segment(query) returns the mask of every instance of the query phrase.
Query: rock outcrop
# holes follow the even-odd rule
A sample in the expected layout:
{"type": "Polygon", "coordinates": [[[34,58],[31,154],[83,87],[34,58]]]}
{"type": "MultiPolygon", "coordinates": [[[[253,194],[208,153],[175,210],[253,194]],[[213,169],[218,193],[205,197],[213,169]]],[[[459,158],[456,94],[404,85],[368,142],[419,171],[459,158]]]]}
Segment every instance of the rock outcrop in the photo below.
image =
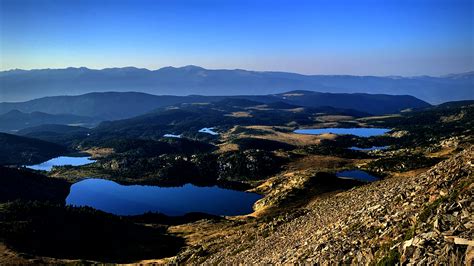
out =
{"type": "Polygon", "coordinates": [[[452,157],[439,163],[426,172],[415,176],[398,176],[379,181],[325,197],[317,197],[301,210],[296,210],[302,215],[289,215],[288,220],[278,218],[259,223],[252,228],[235,229],[234,234],[215,240],[212,244],[206,243],[199,247],[200,253],[180,260],[210,263],[222,262],[231,263],[290,263],[294,262],[327,263],[374,263],[455,264],[472,264],[474,248],[474,204],[473,200],[474,190],[474,147],[470,146],[452,157]]]}

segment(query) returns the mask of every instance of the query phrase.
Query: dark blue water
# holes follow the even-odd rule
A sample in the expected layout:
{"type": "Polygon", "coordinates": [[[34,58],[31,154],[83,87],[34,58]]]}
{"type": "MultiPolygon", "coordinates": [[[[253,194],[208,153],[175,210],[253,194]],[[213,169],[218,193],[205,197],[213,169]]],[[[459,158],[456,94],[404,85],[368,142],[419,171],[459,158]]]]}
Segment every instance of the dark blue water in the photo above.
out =
{"type": "Polygon", "coordinates": [[[319,129],[298,129],[294,131],[295,133],[302,134],[311,134],[315,135],[322,134],[333,133],[331,134],[345,135],[349,134],[361,137],[366,137],[377,136],[382,135],[390,131],[390,129],[384,128],[321,128],[319,129]]]}
{"type": "Polygon", "coordinates": [[[89,158],[91,157],[76,157],[60,156],[39,164],[27,166],[25,167],[37,170],[42,170],[49,171],[51,170],[53,166],[62,166],[66,165],[77,166],[83,165],[95,162],[96,161],[89,158]]]}
{"type": "Polygon", "coordinates": [[[365,182],[372,182],[380,179],[376,177],[367,173],[367,172],[359,170],[346,170],[348,171],[343,171],[336,173],[336,176],[342,178],[346,178],[353,179],[365,182]]]}
{"type": "Polygon", "coordinates": [[[388,146],[373,146],[369,148],[350,147],[349,149],[354,150],[361,151],[365,151],[380,150],[384,150],[388,148],[388,146]]]}
{"type": "Polygon", "coordinates": [[[251,213],[253,204],[262,197],[261,195],[227,189],[220,188],[216,186],[210,187],[199,187],[191,184],[187,184],[181,187],[168,187],[133,185],[121,185],[112,181],[100,179],[87,179],[72,185],[70,193],[66,200],[67,205],[84,206],[89,206],[107,212],[119,215],[135,215],[142,214],[149,211],[162,213],[174,216],[179,215],[183,215],[190,212],[202,212],[217,215],[239,215],[251,213]]]}

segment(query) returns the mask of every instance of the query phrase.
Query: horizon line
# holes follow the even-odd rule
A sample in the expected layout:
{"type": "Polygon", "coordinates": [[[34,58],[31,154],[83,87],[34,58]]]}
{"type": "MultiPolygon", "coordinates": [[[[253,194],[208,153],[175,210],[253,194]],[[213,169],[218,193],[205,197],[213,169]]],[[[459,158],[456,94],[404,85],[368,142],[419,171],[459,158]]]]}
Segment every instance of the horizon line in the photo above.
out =
{"type": "Polygon", "coordinates": [[[250,72],[271,73],[288,73],[301,75],[306,76],[345,76],[368,77],[388,77],[386,78],[395,77],[411,78],[420,77],[445,77],[451,75],[465,74],[469,74],[474,73],[474,69],[460,72],[453,72],[445,74],[439,75],[415,75],[411,76],[399,75],[365,75],[343,74],[306,74],[295,72],[286,71],[270,70],[256,70],[237,68],[207,68],[196,65],[190,64],[189,65],[179,66],[166,66],[154,69],[143,67],[130,66],[116,67],[94,68],[89,67],[85,66],[74,67],[74,66],[59,68],[31,68],[33,69],[16,68],[0,70],[0,72],[27,71],[54,70],[79,69],[96,70],[98,71],[116,69],[131,69],[146,70],[152,72],[161,70],[169,68],[177,69],[190,68],[197,68],[205,70],[216,71],[222,70],[233,71],[246,71],[250,72]]]}

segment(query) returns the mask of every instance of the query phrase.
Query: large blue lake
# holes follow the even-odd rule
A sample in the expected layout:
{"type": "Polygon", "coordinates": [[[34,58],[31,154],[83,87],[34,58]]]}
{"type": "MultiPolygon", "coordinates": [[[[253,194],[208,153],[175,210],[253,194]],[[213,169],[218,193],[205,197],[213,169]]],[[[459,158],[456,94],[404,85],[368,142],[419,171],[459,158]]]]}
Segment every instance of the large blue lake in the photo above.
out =
{"type": "Polygon", "coordinates": [[[384,128],[320,128],[316,129],[298,129],[294,131],[295,133],[302,134],[310,134],[315,135],[332,133],[331,134],[343,135],[347,135],[349,134],[361,137],[366,137],[377,136],[382,135],[390,131],[390,129],[384,128]]]}
{"type": "Polygon", "coordinates": [[[112,181],[100,179],[87,179],[71,185],[70,193],[66,200],[67,205],[84,206],[89,206],[100,210],[118,215],[136,215],[145,213],[149,211],[161,213],[172,216],[183,215],[190,212],[202,212],[217,215],[241,215],[253,212],[252,205],[263,196],[255,193],[250,193],[221,188],[216,186],[208,187],[199,187],[191,184],[187,184],[181,187],[167,187],[136,185],[121,185],[112,181]]]}
{"type": "Polygon", "coordinates": [[[66,165],[77,166],[83,165],[95,162],[96,161],[89,158],[91,157],[78,157],[60,156],[39,164],[27,166],[26,167],[31,169],[38,170],[50,171],[51,170],[53,166],[62,166],[66,165]]]}

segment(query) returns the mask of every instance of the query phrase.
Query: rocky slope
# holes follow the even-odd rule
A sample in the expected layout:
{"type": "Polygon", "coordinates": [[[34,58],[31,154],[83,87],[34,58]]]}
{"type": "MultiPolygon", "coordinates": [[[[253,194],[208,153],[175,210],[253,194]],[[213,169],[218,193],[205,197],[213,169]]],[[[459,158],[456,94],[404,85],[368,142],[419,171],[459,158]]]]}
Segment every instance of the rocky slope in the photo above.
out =
{"type": "MultiPolygon", "coordinates": [[[[282,216],[278,216],[269,221],[253,222],[252,226],[235,223],[224,237],[204,238],[206,242],[198,242],[175,258],[178,261],[214,263],[222,262],[231,263],[283,263],[300,262],[323,263],[333,262],[356,263],[388,263],[392,264],[396,262],[422,264],[444,263],[455,264],[472,264],[474,253],[474,217],[473,213],[474,177],[474,147],[470,146],[448,159],[439,163],[424,173],[411,176],[397,176],[342,192],[315,198],[306,206],[282,216]]],[[[199,227],[204,226],[204,221],[192,225],[199,227]]]]}

